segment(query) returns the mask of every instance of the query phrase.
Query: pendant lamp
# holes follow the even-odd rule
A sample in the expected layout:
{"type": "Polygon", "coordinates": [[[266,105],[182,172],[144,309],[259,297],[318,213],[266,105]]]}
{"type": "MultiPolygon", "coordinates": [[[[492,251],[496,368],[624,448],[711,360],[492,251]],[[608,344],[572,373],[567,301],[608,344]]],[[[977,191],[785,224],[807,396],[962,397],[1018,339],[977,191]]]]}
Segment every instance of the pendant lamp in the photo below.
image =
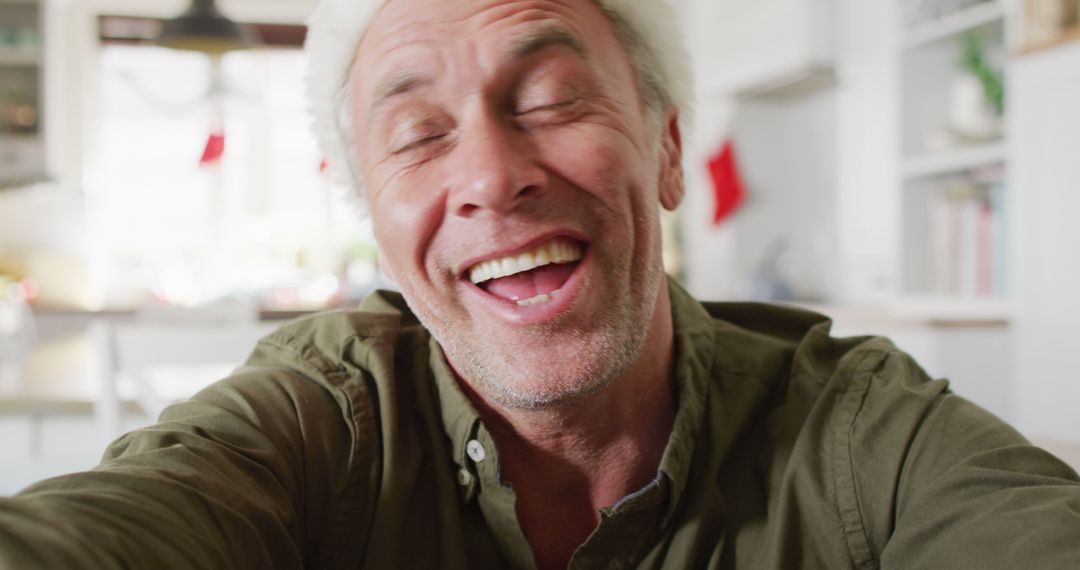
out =
{"type": "Polygon", "coordinates": [[[228,18],[217,9],[214,0],[192,0],[190,7],[182,14],[164,23],[161,34],[158,39],[157,44],[168,48],[201,52],[216,55],[220,55],[230,51],[246,49],[255,44],[251,29],[228,18]]]}

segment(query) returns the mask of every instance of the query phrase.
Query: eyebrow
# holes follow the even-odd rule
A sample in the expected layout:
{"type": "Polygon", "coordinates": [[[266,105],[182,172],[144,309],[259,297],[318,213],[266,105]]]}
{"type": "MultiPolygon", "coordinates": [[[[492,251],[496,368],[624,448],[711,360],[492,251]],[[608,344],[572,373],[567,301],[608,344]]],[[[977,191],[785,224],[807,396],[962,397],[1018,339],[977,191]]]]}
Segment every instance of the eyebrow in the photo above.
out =
{"type": "Polygon", "coordinates": [[[583,58],[588,58],[588,51],[580,40],[566,28],[554,26],[533,31],[515,40],[508,51],[512,58],[519,59],[527,57],[550,47],[559,46],[567,48],[583,58]]]}
{"type": "MultiPolygon", "coordinates": [[[[584,59],[588,59],[588,52],[582,42],[567,29],[555,26],[538,29],[522,36],[514,41],[507,50],[512,59],[522,59],[551,47],[561,46],[567,48],[584,59]]],[[[406,72],[386,78],[376,91],[371,107],[372,114],[376,114],[387,102],[397,96],[405,94],[419,87],[430,85],[433,81],[430,77],[414,72],[406,72]]]]}
{"type": "Polygon", "coordinates": [[[419,87],[431,84],[432,82],[431,78],[414,72],[406,72],[400,74],[394,75],[384,80],[377,90],[371,106],[373,112],[378,110],[389,100],[395,97],[409,92],[419,87]]]}

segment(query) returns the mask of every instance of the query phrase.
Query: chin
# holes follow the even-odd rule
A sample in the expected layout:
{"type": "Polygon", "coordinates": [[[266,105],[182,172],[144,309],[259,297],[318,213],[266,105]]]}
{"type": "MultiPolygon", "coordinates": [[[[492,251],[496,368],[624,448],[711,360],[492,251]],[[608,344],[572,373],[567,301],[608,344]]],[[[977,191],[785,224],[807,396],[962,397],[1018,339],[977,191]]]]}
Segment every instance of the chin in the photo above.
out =
{"type": "Polygon", "coordinates": [[[602,391],[623,376],[640,349],[645,337],[643,326],[621,331],[605,326],[594,333],[563,340],[562,346],[553,347],[553,341],[531,343],[545,348],[522,355],[520,348],[487,345],[484,349],[468,342],[440,342],[458,375],[486,400],[507,408],[524,409],[546,409],[578,402],[602,391]]]}
{"type": "Polygon", "coordinates": [[[492,377],[482,375],[476,376],[477,380],[472,386],[480,393],[484,399],[495,403],[504,408],[536,410],[557,408],[582,401],[602,391],[614,381],[615,375],[576,375],[552,371],[551,375],[532,375],[524,382],[516,381],[507,376],[500,375],[492,377]]]}

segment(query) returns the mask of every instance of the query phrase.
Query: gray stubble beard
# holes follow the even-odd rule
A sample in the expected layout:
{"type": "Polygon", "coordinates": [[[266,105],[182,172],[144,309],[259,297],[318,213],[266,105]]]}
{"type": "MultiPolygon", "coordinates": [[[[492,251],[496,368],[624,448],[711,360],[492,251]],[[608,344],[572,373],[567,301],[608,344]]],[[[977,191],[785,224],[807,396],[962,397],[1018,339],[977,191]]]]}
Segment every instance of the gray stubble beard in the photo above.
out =
{"type": "MultiPolygon", "coordinates": [[[[482,397],[507,408],[534,410],[548,409],[581,401],[599,392],[625,374],[640,351],[648,334],[657,302],[663,271],[658,257],[638,289],[645,295],[636,298],[629,290],[623,296],[628,302],[615,302],[610,307],[616,313],[609,313],[596,328],[586,331],[566,330],[560,319],[536,327],[537,342],[542,344],[545,340],[557,338],[562,342],[569,333],[578,336],[586,366],[570,379],[530,362],[514,359],[513,355],[499,354],[497,350],[486,351],[481,338],[472,338],[455,323],[427,315],[416,315],[439,343],[463,381],[478,392],[482,397]],[[533,377],[527,388],[513,378],[533,377]]],[[[615,283],[630,283],[626,269],[617,271],[622,274],[615,277],[615,283]]]]}

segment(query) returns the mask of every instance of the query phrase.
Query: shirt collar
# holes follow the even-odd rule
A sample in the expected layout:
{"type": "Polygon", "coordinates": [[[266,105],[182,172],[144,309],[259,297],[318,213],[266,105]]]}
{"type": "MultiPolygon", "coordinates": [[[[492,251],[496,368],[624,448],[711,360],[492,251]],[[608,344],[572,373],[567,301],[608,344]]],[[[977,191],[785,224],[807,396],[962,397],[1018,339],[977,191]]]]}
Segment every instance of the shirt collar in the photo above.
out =
{"type": "Polygon", "coordinates": [[[661,476],[667,479],[670,496],[665,510],[662,523],[666,525],[673,515],[686,486],[697,438],[702,429],[708,385],[709,371],[713,368],[716,351],[711,316],[704,308],[673,280],[669,279],[669,288],[672,310],[676,361],[675,380],[678,393],[678,405],[671,434],[658,469],[661,476]]]}

